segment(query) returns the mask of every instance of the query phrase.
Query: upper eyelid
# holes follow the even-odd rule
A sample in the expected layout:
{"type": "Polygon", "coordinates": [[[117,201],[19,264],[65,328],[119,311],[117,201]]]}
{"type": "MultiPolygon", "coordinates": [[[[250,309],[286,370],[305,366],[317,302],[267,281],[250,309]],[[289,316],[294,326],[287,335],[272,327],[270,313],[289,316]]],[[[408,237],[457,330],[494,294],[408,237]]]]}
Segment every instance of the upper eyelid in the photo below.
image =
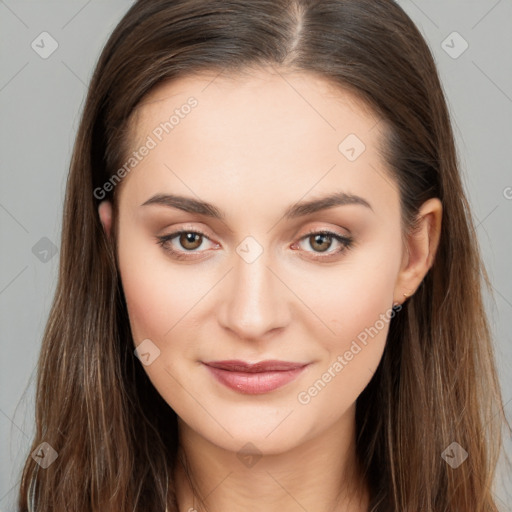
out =
{"type": "MultiPolygon", "coordinates": [[[[344,226],[328,227],[325,226],[325,222],[317,221],[315,222],[321,226],[317,228],[309,228],[302,236],[313,233],[324,232],[331,232],[340,236],[348,238],[352,236],[351,230],[344,226]]],[[[184,222],[184,223],[174,230],[169,234],[175,234],[181,232],[195,232],[203,234],[209,238],[215,238],[215,235],[210,236],[207,232],[211,232],[210,228],[196,227],[191,223],[184,222]]],[[[295,237],[303,228],[294,229],[295,237]]],[[[234,233],[232,229],[228,229],[229,239],[234,233]]]]}

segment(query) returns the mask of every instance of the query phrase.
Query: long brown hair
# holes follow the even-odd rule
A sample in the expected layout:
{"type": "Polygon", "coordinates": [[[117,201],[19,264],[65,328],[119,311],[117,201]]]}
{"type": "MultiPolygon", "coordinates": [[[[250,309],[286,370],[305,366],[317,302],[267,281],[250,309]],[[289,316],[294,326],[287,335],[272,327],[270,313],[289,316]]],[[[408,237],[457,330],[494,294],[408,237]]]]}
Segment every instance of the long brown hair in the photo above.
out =
{"type": "MultiPolygon", "coordinates": [[[[497,511],[492,492],[496,465],[501,449],[501,427],[505,419],[493,352],[491,334],[482,299],[483,286],[493,295],[480,255],[474,225],[461,179],[449,114],[432,54],[416,26],[393,0],[138,0],[116,27],[101,54],[91,81],[74,148],[66,190],[58,283],[39,358],[36,406],[37,431],[30,452],[46,441],[58,454],[57,459],[45,470],[29,455],[24,468],[18,503],[20,511],[63,512],[178,511],[172,474],[178,446],[177,415],[155,390],[135,356],[117,263],[115,246],[104,233],[98,215],[98,190],[113,176],[126,157],[129,117],[145,95],[163,81],[202,71],[236,72],[259,66],[276,66],[313,73],[361,98],[388,127],[382,150],[392,176],[399,184],[404,230],[412,227],[421,203],[434,196],[443,203],[442,233],[436,259],[420,286],[391,322],[386,348],[374,377],[356,401],[357,453],[371,490],[370,511],[475,512],[497,511]],[[456,470],[441,455],[455,441],[470,455],[456,470]]],[[[104,197],[115,201],[115,193],[104,197]]]]}

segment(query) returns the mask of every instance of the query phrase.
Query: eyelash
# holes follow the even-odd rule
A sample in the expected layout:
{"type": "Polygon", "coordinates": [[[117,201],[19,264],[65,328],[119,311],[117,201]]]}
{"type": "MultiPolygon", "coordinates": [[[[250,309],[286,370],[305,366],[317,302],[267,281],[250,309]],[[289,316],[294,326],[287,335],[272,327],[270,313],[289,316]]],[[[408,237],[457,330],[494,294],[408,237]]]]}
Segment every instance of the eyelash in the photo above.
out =
{"type": "MultiPolygon", "coordinates": [[[[326,256],[313,257],[312,260],[321,261],[330,260],[337,255],[353,247],[353,237],[339,234],[328,230],[312,230],[300,238],[299,243],[313,235],[317,235],[326,236],[337,241],[342,244],[342,247],[326,256]]],[[[156,237],[157,242],[164,250],[172,255],[172,257],[178,260],[185,260],[198,259],[185,254],[193,254],[197,251],[178,251],[171,248],[168,244],[171,240],[182,234],[190,234],[199,235],[205,238],[209,238],[206,234],[198,230],[180,230],[169,234],[156,237]]]]}

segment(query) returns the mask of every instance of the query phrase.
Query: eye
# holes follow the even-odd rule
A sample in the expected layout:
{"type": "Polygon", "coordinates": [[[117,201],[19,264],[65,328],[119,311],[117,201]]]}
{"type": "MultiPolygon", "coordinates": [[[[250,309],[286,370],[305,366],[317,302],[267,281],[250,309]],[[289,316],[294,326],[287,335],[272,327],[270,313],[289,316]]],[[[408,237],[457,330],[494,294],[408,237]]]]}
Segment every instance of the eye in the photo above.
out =
{"type": "MultiPolygon", "coordinates": [[[[203,244],[204,239],[210,239],[205,233],[195,230],[180,230],[169,234],[156,237],[158,244],[175,259],[182,260],[196,259],[198,257],[192,254],[198,253],[199,258],[201,253],[206,251],[197,251],[203,244]],[[176,249],[172,243],[176,237],[181,249],[176,249]]],[[[298,242],[290,247],[295,250],[298,245],[307,240],[316,253],[324,253],[328,252],[327,256],[314,256],[313,259],[320,260],[324,260],[329,259],[352,247],[354,238],[325,230],[323,231],[311,231],[301,238],[298,242]],[[333,245],[333,240],[341,246],[336,250],[328,253],[329,248],[333,245]]],[[[214,244],[218,247],[220,244],[214,244]]]]}
{"type": "Polygon", "coordinates": [[[167,235],[157,236],[157,243],[163,247],[165,251],[169,252],[174,258],[181,260],[190,259],[190,255],[186,253],[195,253],[199,247],[201,247],[203,239],[208,239],[207,235],[201,231],[189,230],[182,230],[180,231],[176,231],[167,235]],[[171,242],[176,238],[178,238],[178,243],[185,251],[173,248],[171,242]]]}
{"type": "Polygon", "coordinates": [[[313,259],[320,260],[330,259],[337,256],[342,252],[352,247],[353,243],[353,239],[352,237],[325,230],[320,231],[311,231],[301,238],[299,242],[291,247],[293,248],[297,247],[302,241],[307,241],[314,250],[315,253],[326,253],[332,246],[334,241],[340,245],[337,250],[329,252],[327,256],[313,256],[313,259]]]}

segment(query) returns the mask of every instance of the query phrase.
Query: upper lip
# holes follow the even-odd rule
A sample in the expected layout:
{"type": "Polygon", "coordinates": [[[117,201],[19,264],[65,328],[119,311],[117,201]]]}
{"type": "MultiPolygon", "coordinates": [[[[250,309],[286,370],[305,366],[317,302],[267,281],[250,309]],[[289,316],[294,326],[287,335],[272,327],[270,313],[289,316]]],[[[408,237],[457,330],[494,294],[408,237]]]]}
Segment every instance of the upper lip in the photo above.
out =
{"type": "Polygon", "coordinates": [[[300,368],[307,365],[308,363],[289,362],[277,360],[267,360],[254,363],[250,363],[239,360],[224,360],[220,361],[215,361],[203,362],[208,366],[229,371],[236,371],[250,373],[274,371],[285,371],[300,368]]]}

